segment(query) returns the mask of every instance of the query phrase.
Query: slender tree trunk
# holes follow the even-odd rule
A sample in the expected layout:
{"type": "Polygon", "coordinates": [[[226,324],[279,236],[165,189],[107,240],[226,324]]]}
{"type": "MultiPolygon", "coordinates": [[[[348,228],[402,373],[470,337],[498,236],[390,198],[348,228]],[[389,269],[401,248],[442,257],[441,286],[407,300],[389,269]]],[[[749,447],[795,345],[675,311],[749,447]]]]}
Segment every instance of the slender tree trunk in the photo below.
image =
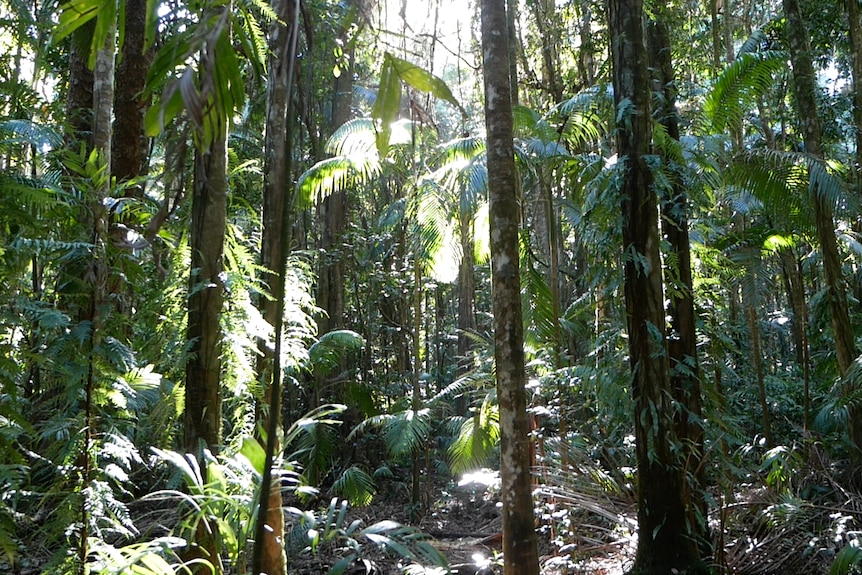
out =
{"type": "Polygon", "coordinates": [[[543,88],[549,93],[552,105],[562,101],[563,87],[559,72],[558,41],[559,36],[557,29],[555,0],[528,0],[532,5],[536,24],[541,38],[542,48],[543,76],[543,88]]]}
{"type": "Polygon", "coordinates": [[[582,12],[580,19],[579,26],[580,49],[578,55],[578,69],[581,76],[582,86],[589,87],[595,85],[595,44],[593,38],[592,24],[593,18],[591,4],[586,2],[580,8],[582,12]]]}
{"type": "MultiPolygon", "coordinates": [[[[341,329],[344,324],[344,257],[340,252],[342,237],[347,224],[348,208],[348,191],[339,189],[324,199],[319,208],[320,216],[323,223],[319,242],[320,260],[317,300],[318,304],[326,313],[321,315],[318,321],[319,332],[323,334],[335,329],[341,329]]],[[[339,33],[339,39],[346,46],[342,59],[347,62],[347,67],[334,81],[331,122],[329,129],[333,132],[350,119],[353,100],[355,50],[348,37],[351,29],[343,26],[339,33]]],[[[362,2],[351,0],[350,5],[354,5],[361,9],[362,2]]]]}
{"type": "Polygon", "coordinates": [[[66,136],[67,144],[76,146],[82,142],[86,144],[87,149],[92,149],[93,111],[93,89],[94,85],[93,72],[87,66],[89,43],[93,33],[94,22],[89,22],[73,34],[70,40],[68,86],[66,101],[66,116],[69,132],[66,136]]]}
{"type": "Polygon", "coordinates": [[[844,0],[847,10],[851,48],[850,52],[852,64],[853,100],[853,112],[855,139],[855,145],[854,178],[857,189],[857,194],[862,198],[862,21],[860,17],[858,0],[844,0]]]}
{"type": "Polygon", "coordinates": [[[490,208],[494,341],[501,434],[500,463],[502,486],[504,575],[538,575],[538,556],[531,483],[529,429],[526,407],[525,374],[518,243],[519,213],[513,139],[513,125],[507,24],[504,0],[481,0],[481,22],[487,139],[487,161],[490,208]]]}
{"type": "Polygon", "coordinates": [[[518,66],[517,63],[517,40],[518,0],[506,0],[507,32],[510,40],[508,53],[509,63],[509,75],[511,87],[511,97],[513,106],[519,104],[518,66]]]}
{"type": "MultiPolygon", "coordinates": [[[[279,19],[271,24],[269,38],[270,57],[267,87],[267,109],[264,161],[264,187],[260,263],[265,270],[263,278],[273,298],[260,298],[258,303],[263,319],[275,329],[280,329],[284,303],[284,278],[286,238],[289,232],[289,180],[291,160],[290,145],[292,134],[292,123],[290,117],[290,79],[294,69],[295,23],[295,0],[280,0],[273,5],[279,19]]],[[[270,485],[261,487],[259,512],[265,515],[258,523],[265,526],[255,537],[262,537],[261,549],[255,549],[253,569],[273,575],[287,574],[287,560],[284,550],[284,516],[282,506],[281,481],[272,481],[270,472],[270,485]]],[[[275,350],[268,342],[260,341],[257,373],[265,392],[262,426],[266,430],[278,429],[281,425],[281,366],[276,357],[275,350]]],[[[276,435],[273,445],[274,468],[280,446],[276,435]]],[[[275,333],[273,338],[279,338],[282,334],[275,333]]],[[[271,438],[268,430],[267,441],[271,438]]]]}
{"type": "MultiPolygon", "coordinates": [[[[835,347],[841,377],[845,378],[857,354],[853,329],[850,322],[845,284],[835,231],[832,206],[826,197],[815,188],[812,199],[818,239],[820,244],[835,347]]],[[[783,0],[796,98],[797,114],[806,150],[817,162],[823,159],[821,128],[816,101],[816,80],[807,32],[798,0],[783,0]]],[[[855,447],[854,457],[862,457],[862,407],[857,404],[849,407],[849,428],[850,438],[855,447]]],[[[853,391],[845,381],[843,393],[850,395],[853,391]]]]}
{"type": "Polygon", "coordinates": [[[793,314],[792,328],[797,361],[802,369],[804,386],[803,407],[803,430],[808,431],[810,420],[810,372],[809,349],[807,332],[808,320],[808,312],[804,282],[799,263],[792,248],[784,248],[779,251],[779,255],[793,314]]]}
{"type": "Polygon", "coordinates": [[[764,437],[766,441],[767,446],[771,447],[775,445],[771,427],[771,420],[766,390],[763,365],[761,332],[757,317],[757,312],[753,304],[747,302],[745,306],[746,323],[748,328],[751,346],[751,354],[757,380],[758,394],[761,411],[761,417],[764,437]]]}
{"type": "MultiPolygon", "coordinates": [[[[114,92],[116,25],[112,24],[107,36],[105,46],[98,50],[96,57],[96,64],[93,76],[93,145],[100,153],[105,164],[111,167],[112,125],[114,92]]],[[[110,178],[107,178],[106,185],[110,186],[110,178]]],[[[108,190],[104,189],[102,193],[107,194],[108,190]]]]}
{"type": "Polygon", "coordinates": [[[721,31],[719,19],[719,4],[720,0],[706,0],[709,4],[710,8],[712,43],[712,60],[713,70],[712,77],[717,78],[722,66],[721,31]]]}
{"type": "Polygon", "coordinates": [[[676,442],[667,355],[665,351],[665,313],[659,249],[658,213],[652,175],[645,158],[650,152],[651,129],[649,71],[643,35],[643,0],[608,0],[613,66],[614,97],[617,109],[617,144],[623,177],[621,185],[625,274],[625,297],[628,327],[633,396],[635,404],[636,454],[638,469],[638,544],[632,574],[667,574],[675,571],[694,572],[701,570],[697,545],[689,532],[684,495],[683,461],[672,447],[676,442]]]}
{"type": "Polygon", "coordinates": [[[190,242],[192,260],[189,287],[187,338],[191,346],[191,358],[186,369],[186,392],[184,428],[185,432],[185,449],[198,454],[200,441],[213,452],[218,452],[221,441],[220,358],[222,337],[219,320],[224,298],[224,286],[220,276],[223,269],[223,246],[226,228],[227,156],[226,133],[215,138],[209,149],[195,151],[195,171],[190,242]]]}
{"type": "MultiPolygon", "coordinates": [[[[706,492],[706,477],[704,461],[704,435],[700,381],[701,375],[697,351],[696,322],[688,224],[688,203],[683,175],[674,158],[665,157],[672,180],[672,188],[662,192],[661,203],[662,228],[669,247],[669,260],[675,262],[669,270],[674,285],[668,296],[668,311],[671,333],[667,345],[670,367],[670,380],[674,398],[682,408],[675,414],[675,428],[686,460],[685,499],[691,501],[688,518],[692,535],[697,541],[702,554],[711,553],[706,492]]],[[[655,115],[670,137],[679,142],[680,136],[676,99],[675,77],[671,58],[672,48],[665,7],[659,4],[656,13],[657,19],[648,27],[652,72],[656,76],[659,107],[655,115]]]]}
{"type": "MultiPolygon", "coordinates": [[[[458,289],[458,325],[457,358],[458,363],[456,376],[460,377],[466,374],[473,366],[472,347],[472,340],[468,334],[476,329],[475,302],[474,250],[472,214],[462,210],[459,216],[459,234],[462,256],[459,266],[458,289]]],[[[456,404],[456,410],[458,414],[463,416],[467,414],[467,394],[458,397],[456,404]]]]}

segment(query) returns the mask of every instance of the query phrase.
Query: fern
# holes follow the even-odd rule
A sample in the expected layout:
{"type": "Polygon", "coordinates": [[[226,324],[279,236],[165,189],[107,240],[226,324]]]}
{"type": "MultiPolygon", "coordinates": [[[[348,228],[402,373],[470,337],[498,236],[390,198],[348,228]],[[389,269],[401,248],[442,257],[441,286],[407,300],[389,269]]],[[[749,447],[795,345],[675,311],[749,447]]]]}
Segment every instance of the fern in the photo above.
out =
{"type": "Polygon", "coordinates": [[[751,108],[758,97],[766,93],[773,84],[773,76],[787,68],[788,57],[785,53],[776,51],[742,53],[733,63],[728,65],[717,80],[704,103],[704,113],[711,123],[711,132],[722,133],[730,126],[738,126],[747,110],[751,108]]]}

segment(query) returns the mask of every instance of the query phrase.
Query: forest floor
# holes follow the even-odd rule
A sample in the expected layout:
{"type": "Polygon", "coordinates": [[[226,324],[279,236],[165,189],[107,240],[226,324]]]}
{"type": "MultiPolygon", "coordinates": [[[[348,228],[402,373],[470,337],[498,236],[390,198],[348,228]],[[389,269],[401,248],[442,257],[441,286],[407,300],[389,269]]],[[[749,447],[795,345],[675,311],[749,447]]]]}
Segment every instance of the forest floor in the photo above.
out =
{"type": "MultiPolygon", "coordinates": [[[[410,514],[410,482],[406,476],[380,481],[377,495],[369,506],[348,508],[337,520],[341,531],[320,544],[313,554],[308,549],[308,529],[291,529],[298,524],[297,512],[287,513],[287,540],[290,575],[322,575],[352,552],[358,558],[344,571],[345,575],[442,575],[446,571],[416,566],[402,551],[418,542],[431,545],[444,555],[456,575],[489,575],[501,573],[501,510],[498,485],[491,481],[493,474],[476,474],[471,481],[436,478],[423,488],[426,511],[418,516],[410,514]],[[387,552],[381,544],[392,531],[373,531],[375,524],[397,529],[387,552]],[[411,526],[400,532],[398,525],[411,526]]],[[[862,476],[847,472],[846,461],[838,465],[820,456],[815,448],[806,463],[798,467],[779,484],[768,486],[769,476],[752,474],[749,482],[736,481],[711,494],[710,524],[717,552],[713,562],[714,572],[738,575],[827,575],[842,547],[862,541],[862,476]]],[[[570,474],[559,474],[560,480],[546,473],[535,487],[538,511],[537,526],[541,575],[623,575],[632,565],[636,543],[635,497],[631,489],[609,496],[593,480],[572,484],[570,474]]],[[[141,542],[169,535],[180,519],[176,498],[143,498],[130,502],[129,511],[139,529],[141,542]]],[[[28,575],[44,573],[53,553],[48,542],[42,540],[37,529],[22,550],[21,559],[13,569],[0,558],[0,572],[28,575]]],[[[325,531],[328,494],[314,501],[287,501],[298,509],[316,509],[317,531],[325,531]]]]}
{"type": "MultiPolygon", "coordinates": [[[[411,518],[408,503],[410,499],[409,484],[396,484],[378,496],[370,506],[350,510],[350,520],[359,519],[365,527],[384,521],[394,521],[405,525],[412,524],[429,537],[428,541],[444,555],[457,575],[489,575],[502,572],[501,542],[502,522],[498,486],[485,483],[489,476],[480,473],[473,476],[475,481],[450,482],[427,489],[424,494],[429,503],[427,512],[418,518],[411,518]]],[[[601,511],[573,510],[572,501],[537,486],[542,498],[543,517],[537,530],[541,571],[543,575],[571,575],[585,573],[593,575],[622,575],[631,564],[634,551],[634,501],[604,499],[601,511]]],[[[363,556],[369,561],[364,565],[356,564],[350,574],[393,575],[406,572],[412,575],[429,575],[446,572],[431,568],[409,567],[410,560],[377,551],[372,551],[363,556]]],[[[299,575],[324,574],[329,566],[335,563],[344,550],[332,547],[313,556],[300,556],[291,560],[290,573],[299,575]]]]}

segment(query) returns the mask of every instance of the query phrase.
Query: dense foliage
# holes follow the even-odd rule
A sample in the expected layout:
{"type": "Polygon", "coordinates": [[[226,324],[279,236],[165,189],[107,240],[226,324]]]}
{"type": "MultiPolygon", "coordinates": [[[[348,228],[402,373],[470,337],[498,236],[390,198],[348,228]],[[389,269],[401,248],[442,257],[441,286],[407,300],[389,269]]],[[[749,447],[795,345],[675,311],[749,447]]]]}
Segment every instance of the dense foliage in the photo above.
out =
{"type": "MultiPolygon", "coordinates": [[[[35,3],[0,0],[0,432],[0,570],[15,573],[244,573],[264,563],[271,572],[368,572],[375,562],[414,573],[448,562],[425,532],[456,498],[453,480],[476,469],[500,470],[500,437],[507,424],[496,385],[489,195],[486,151],[479,6],[455,1],[197,0],[187,3],[93,0],[35,3]],[[391,509],[397,516],[362,522],[355,508],[391,509]]],[[[666,456],[635,442],[639,425],[671,423],[665,445],[681,480],[687,527],[706,571],[718,573],[860,572],[862,425],[862,205],[862,77],[862,32],[857,2],[673,0],[645,2],[649,94],[620,99],[609,6],[600,0],[508,0],[507,7],[518,201],[520,292],[526,373],[534,504],[545,570],[603,569],[599,557],[633,567],[639,468],[666,456]],[[654,238],[665,325],[647,324],[654,355],[661,355],[671,392],[650,404],[641,400],[629,345],[638,308],[626,307],[627,270],[649,269],[620,211],[632,156],[618,152],[635,119],[647,128],[642,160],[661,235],[654,238]],[[689,320],[695,350],[676,354],[689,320]],[[688,298],[693,308],[687,321],[676,306],[688,298]]]]}

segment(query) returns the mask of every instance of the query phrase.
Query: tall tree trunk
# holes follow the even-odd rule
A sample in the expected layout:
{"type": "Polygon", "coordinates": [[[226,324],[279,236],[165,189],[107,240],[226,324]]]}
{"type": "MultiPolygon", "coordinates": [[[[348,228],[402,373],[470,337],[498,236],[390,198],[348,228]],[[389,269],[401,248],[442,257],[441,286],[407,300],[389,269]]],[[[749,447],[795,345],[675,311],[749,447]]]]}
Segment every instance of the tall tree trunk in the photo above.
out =
{"type": "Polygon", "coordinates": [[[855,139],[854,179],[858,195],[862,198],[862,21],[860,17],[858,0],[845,0],[849,24],[850,50],[852,65],[853,105],[853,112],[855,139]]]}
{"type": "MultiPolygon", "coordinates": [[[[697,352],[696,321],[688,223],[688,203],[683,175],[676,159],[665,157],[671,175],[672,187],[662,191],[661,204],[662,227],[668,246],[670,261],[675,262],[669,270],[674,289],[669,290],[668,311],[671,332],[667,345],[670,367],[670,380],[674,398],[682,408],[675,413],[675,426],[678,439],[681,443],[686,463],[685,499],[691,501],[688,518],[692,534],[704,555],[710,553],[710,539],[708,525],[708,504],[706,496],[706,469],[704,463],[704,436],[700,380],[701,376],[697,352]]],[[[666,7],[658,3],[655,19],[648,28],[652,70],[656,78],[659,105],[655,115],[669,136],[678,142],[680,137],[676,98],[675,78],[671,56],[672,50],[666,7]]]]}
{"type": "Polygon", "coordinates": [[[506,0],[507,29],[509,40],[508,50],[509,66],[509,74],[511,89],[511,97],[513,106],[519,104],[518,66],[517,63],[517,39],[518,37],[516,28],[518,19],[518,0],[506,0]]]}
{"type": "Polygon", "coordinates": [[[578,69],[581,76],[582,87],[592,87],[595,83],[595,44],[593,38],[592,24],[593,20],[592,10],[590,3],[584,2],[580,9],[582,12],[578,26],[579,30],[580,48],[578,54],[578,69]]]}
{"type": "Polygon", "coordinates": [[[487,163],[490,212],[494,341],[501,434],[500,463],[502,486],[504,575],[538,575],[538,554],[531,485],[529,425],[526,409],[525,374],[518,243],[519,213],[517,178],[514,159],[512,103],[509,73],[507,20],[504,0],[481,0],[481,23],[487,140],[487,163]]]}
{"type": "MultiPolygon", "coordinates": [[[[318,277],[317,305],[327,313],[321,315],[318,321],[319,332],[323,334],[344,327],[344,257],[340,252],[342,237],[347,224],[348,206],[348,190],[339,189],[325,198],[319,208],[319,215],[323,224],[319,241],[320,261],[320,269],[318,277]]],[[[332,133],[350,119],[353,100],[355,49],[349,37],[351,26],[343,26],[339,32],[339,40],[345,46],[343,58],[347,63],[347,67],[334,81],[331,122],[329,128],[332,133]]],[[[348,4],[361,11],[363,2],[359,0],[351,0],[348,4]]]]}
{"type": "MultiPolygon", "coordinates": [[[[456,376],[460,377],[466,374],[473,366],[472,348],[472,340],[468,333],[476,330],[475,300],[474,251],[474,236],[472,214],[463,209],[459,214],[459,234],[462,256],[459,266],[458,287],[458,315],[457,366],[456,376]]],[[[467,394],[458,397],[456,404],[456,412],[463,416],[467,414],[467,394]]],[[[466,192],[462,189],[462,207],[465,202],[463,196],[466,192]]]]}
{"type": "MultiPolygon", "coordinates": [[[[279,18],[271,24],[269,38],[270,59],[268,69],[264,170],[264,185],[260,263],[264,269],[263,278],[273,298],[260,298],[258,303],[263,319],[276,330],[281,329],[283,318],[286,249],[289,226],[289,208],[287,204],[291,161],[290,143],[292,136],[292,124],[290,116],[291,80],[294,68],[296,23],[295,0],[279,0],[273,6],[279,18]]],[[[284,550],[284,517],[282,503],[281,482],[272,480],[272,468],[278,459],[275,454],[280,452],[278,434],[271,434],[281,426],[281,365],[276,355],[279,344],[273,347],[260,340],[257,373],[265,392],[262,426],[267,430],[267,448],[272,441],[268,485],[261,485],[258,525],[256,540],[263,539],[255,548],[253,556],[253,571],[277,575],[287,573],[287,560],[284,550]]],[[[279,342],[281,334],[275,331],[273,341],[279,342]]]]}
{"type": "Polygon", "coordinates": [[[186,372],[186,393],[184,426],[185,448],[194,453],[199,453],[200,442],[216,453],[221,443],[220,357],[222,336],[219,321],[224,299],[224,285],[220,276],[223,270],[223,247],[226,227],[227,167],[227,138],[224,132],[215,138],[209,149],[196,150],[194,162],[194,184],[190,240],[191,256],[191,271],[189,285],[187,338],[191,346],[186,372]]]}
{"type": "MultiPolygon", "coordinates": [[[[117,83],[114,98],[115,132],[120,136],[112,140],[112,174],[120,183],[145,175],[147,170],[148,142],[144,129],[144,115],[149,102],[143,94],[154,51],[145,48],[145,32],[147,13],[147,0],[125,0],[125,35],[120,58],[117,67],[117,76],[123,80],[117,83]]],[[[128,190],[125,195],[142,197],[144,189],[141,185],[128,190]]]]}
{"type": "Polygon", "coordinates": [[[92,146],[93,114],[93,72],[87,65],[89,50],[89,43],[92,37],[95,23],[90,21],[73,34],[70,40],[68,86],[66,102],[66,119],[69,131],[66,135],[66,144],[76,146],[83,141],[89,150],[92,146]]]}
{"type": "Polygon", "coordinates": [[[609,11],[618,150],[623,176],[621,186],[625,272],[625,301],[627,314],[633,397],[635,404],[636,454],[638,469],[638,544],[632,574],[667,574],[675,571],[694,572],[701,570],[697,545],[689,532],[686,517],[687,502],[684,498],[683,462],[672,447],[676,442],[667,355],[665,351],[665,317],[656,201],[652,175],[645,158],[650,152],[651,129],[649,71],[643,36],[643,0],[608,0],[609,11]]]}
{"type": "MultiPolygon", "coordinates": [[[[850,322],[846,291],[836,237],[832,206],[828,198],[815,189],[812,196],[818,240],[820,244],[835,347],[841,377],[845,378],[857,354],[853,330],[850,322]]],[[[816,78],[813,66],[807,31],[798,0],[782,0],[787,24],[787,32],[796,98],[797,114],[804,141],[806,152],[819,162],[823,159],[820,119],[816,102],[816,78]]],[[[855,448],[854,457],[862,457],[862,406],[856,404],[849,407],[849,428],[850,438],[855,448]]],[[[846,382],[842,391],[849,396],[853,391],[846,382]]]]}
{"type": "MultiPolygon", "coordinates": [[[[109,27],[109,31],[104,46],[98,50],[93,78],[93,140],[94,148],[98,150],[104,163],[110,168],[111,164],[112,134],[115,64],[116,24],[112,23],[109,27]]],[[[106,181],[106,188],[110,186],[110,176],[106,181]]],[[[109,189],[102,189],[102,194],[107,195],[109,189]]]]}
{"type": "Polygon", "coordinates": [[[808,320],[808,310],[805,295],[805,288],[799,262],[792,248],[783,248],[778,250],[789,298],[793,312],[792,329],[797,361],[802,368],[804,385],[803,396],[803,429],[808,432],[810,420],[810,372],[809,349],[807,332],[808,320]]]}
{"type": "Polygon", "coordinates": [[[539,33],[542,45],[543,81],[543,87],[548,93],[551,99],[551,105],[562,101],[563,87],[559,72],[558,43],[559,39],[555,0],[528,0],[532,6],[535,20],[539,33]]]}

